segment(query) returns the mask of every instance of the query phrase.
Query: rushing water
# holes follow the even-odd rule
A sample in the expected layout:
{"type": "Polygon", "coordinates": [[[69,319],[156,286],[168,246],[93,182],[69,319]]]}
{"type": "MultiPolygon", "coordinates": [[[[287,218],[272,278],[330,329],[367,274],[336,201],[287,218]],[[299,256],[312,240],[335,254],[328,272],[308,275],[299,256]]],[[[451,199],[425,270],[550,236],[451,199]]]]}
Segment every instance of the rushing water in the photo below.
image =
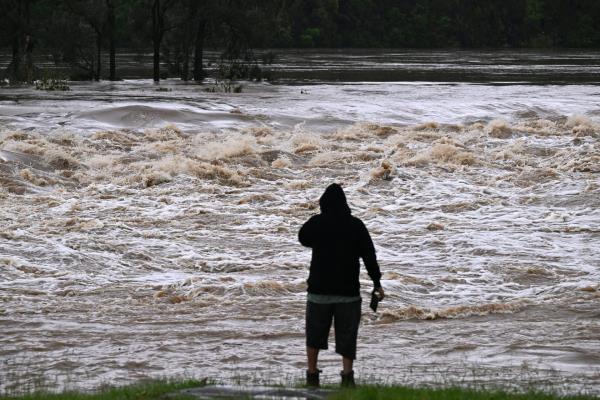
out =
{"type": "MultiPolygon", "coordinates": [[[[168,80],[157,86],[146,80],[72,84],[69,92],[42,92],[27,88],[0,88],[0,392],[42,385],[92,388],[106,382],[120,384],[142,378],[183,374],[232,381],[238,378],[274,382],[300,378],[304,369],[303,319],[309,250],[301,247],[295,235],[303,222],[319,210],[317,200],[326,186],[335,181],[344,184],[353,213],[365,221],[376,245],[387,296],[376,315],[364,303],[356,371],[360,379],[412,384],[443,383],[549,387],[570,392],[597,392],[600,385],[600,121],[598,53],[346,53],[287,53],[276,66],[282,79],[279,84],[246,84],[240,94],[208,93],[201,86],[168,80]]],[[[331,349],[321,355],[326,381],[338,381],[339,357],[331,349]]],[[[363,271],[363,293],[372,287],[363,271]]]]}

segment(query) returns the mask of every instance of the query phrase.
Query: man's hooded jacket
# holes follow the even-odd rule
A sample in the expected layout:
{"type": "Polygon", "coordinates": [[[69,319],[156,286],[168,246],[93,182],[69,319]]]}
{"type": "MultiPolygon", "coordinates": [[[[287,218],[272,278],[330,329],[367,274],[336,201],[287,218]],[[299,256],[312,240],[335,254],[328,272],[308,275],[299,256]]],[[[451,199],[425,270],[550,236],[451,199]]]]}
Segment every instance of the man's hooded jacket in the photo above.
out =
{"type": "Polygon", "coordinates": [[[321,213],[310,218],[302,227],[299,232],[299,239],[302,245],[312,248],[312,256],[308,281],[308,292],[316,294],[351,296],[359,296],[360,285],[359,281],[360,263],[359,259],[362,258],[369,275],[373,281],[375,288],[381,287],[380,282],[381,275],[372,241],[366,227],[360,219],[352,216],[341,185],[331,184],[326,190],[319,200],[321,213]]]}

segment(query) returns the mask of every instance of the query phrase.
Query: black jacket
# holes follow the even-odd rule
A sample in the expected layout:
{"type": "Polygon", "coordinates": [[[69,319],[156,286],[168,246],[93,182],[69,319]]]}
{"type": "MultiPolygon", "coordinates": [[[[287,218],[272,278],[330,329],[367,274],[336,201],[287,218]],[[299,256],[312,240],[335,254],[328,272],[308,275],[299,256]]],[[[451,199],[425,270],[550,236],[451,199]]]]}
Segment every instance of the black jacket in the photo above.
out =
{"type": "Polygon", "coordinates": [[[332,184],[326,190],[320,199],[321,214],[311,217],[302,227],[299,232],[299,240],[302,245],[312,248],[312,256],[308,281],[308,293],[349,296],[359,296],[359,282],[360,262],[361,257],[373,282],[376,289],[380,286],[381,273],[376,258],[374,246],[366,227],[360,219],[353,216],[347,204],[345,195],[340,185],[332,184]]]}

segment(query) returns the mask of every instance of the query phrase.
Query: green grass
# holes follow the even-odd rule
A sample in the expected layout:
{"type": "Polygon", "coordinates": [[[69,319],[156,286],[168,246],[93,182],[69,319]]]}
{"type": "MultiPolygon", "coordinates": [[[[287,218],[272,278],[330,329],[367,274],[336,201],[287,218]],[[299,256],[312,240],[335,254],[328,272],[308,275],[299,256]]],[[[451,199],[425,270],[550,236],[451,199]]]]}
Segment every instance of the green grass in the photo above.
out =
{"type": "MultiPolygon", "coordinates": [[[[23,395],[13,396],[0,396],[0,400],[39,400],[43,399],[54,400],[137,400],[166,399],[165,394],[175,392],[182,389],[206,386],[207,380],[200,380],[188,379],[186,380],[157,380],[141,382],[133,385],[118,387],[110,387],[94,392],[89,393],[73,391],[68,391],[60,393],[43,392],[43,391],[23,395]]],[[[187,400],[192,397],[181,395],[173,396],[169,395],[167,399],[174,400],[187,400]]]]}
{"type": "MultiPolygon", "coordinates": [[[[447,388],[443,389],[427,388],[411,388],[399,386],[373,385],[361,385],[354,389],[344,389],[336,391],[327,400],[523,400],[527,399],[540,400],[590,400],[599,398],[588,395],[580,395],[564,396],[539,392],[519,393],[494,390],[478,390],[459,388],[447,388]]],[[[69,391],[60,393],[38,392],[24,395],[12,396],[0,396],[0,400],[39,400],[43,399],[54,400],[151,400],[155,399],[168,400],[191,400],[196,398],[176,393],[182,389],[205,386],[208,381],[189,379],[187,380],[168,380],[148,381],[124,387],[108,388],[91,393],[69,391]]],[[[337,387],[326,387],[336,390],[337,387]]]]}
{"type": "Polygon", "coordinates": [[[334,393],[329,400],[523,400],[527,399],[540,400],[586,400],[597,399],[597,397],[587,395],[563,396],[538,392],[521,393],[486,390],[477,390],[457,388],[436,389],[424,388],[413,388],[394,386],[359,386],[355,389],[347,389],[334,393]]]}

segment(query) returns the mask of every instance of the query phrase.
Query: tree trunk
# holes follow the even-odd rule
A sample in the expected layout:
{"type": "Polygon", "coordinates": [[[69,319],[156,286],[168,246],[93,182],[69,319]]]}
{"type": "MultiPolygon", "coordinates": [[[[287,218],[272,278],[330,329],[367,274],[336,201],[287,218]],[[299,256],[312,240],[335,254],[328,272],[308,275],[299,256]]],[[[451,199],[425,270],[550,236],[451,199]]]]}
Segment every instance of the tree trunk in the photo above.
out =
{"type": "Polygon", "coordinates": [[[111,0],[106,0],[107,7],[108,11],[108,23],[109,53],[109,78],[112,82],[116,80],[116,65],[115,42],[115,25],[116,27],[115,18],[114,5],[111,0]]]}
{"type": "Polygon", "coordinates": [[[160,79],[160,45],[159,41],[155,36],[154,41],[154,46],[153,67],[153,80],[157,83],[160,79]]]}
{"type": "Polygon", "coordinates": [[[89,69],[90,75],[90,80],[94,80],[95,78],[95,63],[96,61],[94,57],[93,56],[89,59],[91,60],[90,67],[90,71],[89,69]]]}
{"type": "Polygon", "coordinates": [[[160,79],[160,47],[161,31],[162,27],[160,25],[161,18],[160,17],[160,0],[154,0],[152,10],[152,14],[153,48],[154,52],[153,59],[153,80],[158,83],[160,79]]]}
{"type": "Polygon", "coordinates": [[[22,4],[20,0],[17,4],[17,16],[14,22],[14,29],[12,33],[12,58],[7,70],[9,76],[11,81],[14,80],[20,81],[21,79],[20,73],[21,55],[21,46],[22,24],[21,20],[22,18],[22,4]]]}
{"type": "Polygon", "coordinates": [[[25,0],[25,25],[27,33],[27,34],[31,35],[30,28],[31,30],[30,11],[30,2],[29,0],[25,0]]]}
{"type": "Polygon", "coordinates": [[[96,42],[97,48],[97,62],[95,75],[95,79],[96,81],[100,81],[101,77],[101,64],[102,66],[101,57],[101,46],[102,38],[101,34],[97,31],[97,44],[96,42]]]}
{"type": "Polygon", "coordinates": [[[186,43],[185,45],[183,57],[183,63],[181,77],[182,80],[187,81],[189,78],[189,43],[186,43]]]}
{"type": "Polygon", "coordinates": [[[195,44],[194,63],[194,69],[193,73],[194,77],[194,81],[200,82],[204,79],[203,62],[203,47],[206,22],[205,20],[199,20],[197,27],[195,44]]]}
{"type": "Polygon", "coordinates": [[[20,62],[21,58],[20,51],[19,35],[18,31],[14,33],[12,45],[12,58],[8,68],[10,74],[12,79],[18,79],[18,77],[20,66],[20,62]]]}
{"type": "Polygon", "coordinates": [[[180,76],[182,80],[187,81],[189,78],[189,61],[190,45],[190,41],[191,21],[187,20],[185,26],[182,62],[181,76],[180,76]]]}
{"type": "Polygon", "coordinates": [[[183,48],[183,66],[181,75],[181,79],[187,81],[190,77],[189,70],[190,52],[190,48],[193,32],[195,22],[197,19],[198,1],[194,0],[188,0],[187,7],[187,12],[188,14],[185,23],[184,39],[183,48]]]}

